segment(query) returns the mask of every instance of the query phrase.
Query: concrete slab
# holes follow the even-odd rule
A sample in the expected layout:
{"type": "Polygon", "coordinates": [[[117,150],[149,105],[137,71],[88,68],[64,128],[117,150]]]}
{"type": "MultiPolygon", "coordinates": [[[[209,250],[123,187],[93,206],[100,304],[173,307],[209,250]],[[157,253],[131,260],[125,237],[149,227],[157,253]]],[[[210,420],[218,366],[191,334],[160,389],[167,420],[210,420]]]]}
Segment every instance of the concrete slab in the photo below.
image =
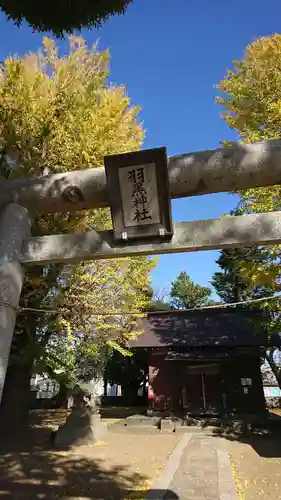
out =
{"type": "Polygon", "coordinates": [[[151,490],[147,495],[146,500],[168,500],[172,499],[189,500],[238,500],[235,483],[232,474],[231,465],[225,440],[219,437],[216,437],[201,433],[185,433],[174,451],[171,455],[161,476],[156,482],[151,490]]]}
{"type": "Polygon", "coordinates": [[[224,439],[220,439],[218,448],[217,452],[218,458],[218,478],[219,496],[220,500],[238,500],[238,496],[236,486],[233,478],[231,464],[227,447],[227,444],[224,439]]]}
{"type": "Polygon", "coordinates": [[[140,426],[155,427],[159,424],[160,418],[158,417],[150,417],[146,415],[139,415],[135,414],[137,415],[132,415],[126,418],[123,422],[124,426],[129,426],[127,427],[134,426],[140,426]]]}
{"type": "Polygon", "coordinates": [[[166,500],[175,499],[179,497],[175,496],[172,496],[173,492],[169,490],[169,486],[173,480],[175,474],[180,466],[182,457],[183,454],[192,435],[185,434],[181,439],[170,456],[165,466],[164,470],[162,474],[154,484],[151,490],[146,494],[146,500],[162,500],[167,493],[169,495],[169,499],[166,500]]]}

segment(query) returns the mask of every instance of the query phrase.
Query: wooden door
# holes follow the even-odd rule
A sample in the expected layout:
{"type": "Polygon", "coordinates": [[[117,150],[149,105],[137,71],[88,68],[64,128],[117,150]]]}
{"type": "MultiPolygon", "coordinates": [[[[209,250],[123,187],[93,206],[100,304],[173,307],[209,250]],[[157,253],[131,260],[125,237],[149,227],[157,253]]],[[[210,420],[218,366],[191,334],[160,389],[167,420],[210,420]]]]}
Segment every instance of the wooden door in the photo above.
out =
{"type": "Polygon", "coordinates": [[[187,375],[183,389],[183,407],[188,413],[195,414],[200,414],[204,413],[209,414],[217,413],[221,410],[222,404],[221,384],[220,367],[219,363],[207,364],[196,364],[188,366],[187,375]]]}

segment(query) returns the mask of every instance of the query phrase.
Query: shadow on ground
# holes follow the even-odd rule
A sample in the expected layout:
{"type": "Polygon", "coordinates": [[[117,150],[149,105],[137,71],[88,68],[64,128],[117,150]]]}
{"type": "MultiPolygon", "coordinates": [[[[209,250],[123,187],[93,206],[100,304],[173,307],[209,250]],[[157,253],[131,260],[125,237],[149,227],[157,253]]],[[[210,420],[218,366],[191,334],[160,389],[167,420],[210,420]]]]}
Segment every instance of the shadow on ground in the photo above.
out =
{"type": "Polygon", "coordinates": [[[281,458],[281,416],[273,412],[269,412],[266,416],[258,419],[244,418],[237,419],[229,418],[219,419],[221,418],[201,418],[193,419],[198,430],[203,430],[213,436],[222,437],[230,441],[237,441],[252,447],[261,458],[281,458]]]}
{"type": "Polygon", "coordinates": [[[280,435],[275,436],[273,435],[260,434],[260,435],[251,434],[245,435],[234,435],[216,432],[212,435],[221,436],[230,441],[238,441],[244,444],[251,446],[260,457],[265,458],[281,458],[281,439],[280,435]]]}
{"type": "Polygon", "coordinates": [[[268,431],[268,429],[262,429],[244,430],[240,432],[233,432],[233,429],[218,429],[220,428],[212,430],[212,436],[222,437],[230,441],[238,441],[244,444],[251,446],[260,457],[265,458],[281,458],[281,436],[280,431],[268,431]]]}
{"type": "Polygon", "coordinates": [[[50,418],[50,412],[39,412],[32,415],[33,424],[21,439],[0,439],[0,498],[19,500],[49,500],[58,499],[95,500],[140,500],[144,499],[155,500],[162,498],[166,500],[175,500],[179,497],[171,491],[166,492],[147,489],[150,485],[148,478],[138,473],[133,473],[123,466],[109,466],[106,459],[92,458],[90,449],[86,455],[79,448],[75,450],[68,448],[60,449],[54,446],[50,438],[50,432],[53,425],[61,424],[65,420],[66,412],[55,412],[50,418]]]}
{"type": "MultiPolygon", "coordinates": [[[[109,500],[134,499],[139,500],[145,498],[148,493],[149,500],[155,500],[163,497],[164,492],[147,490],[146,482],[147,478],[137,473],[131,474],[123,467],[109,468],[106,461],[83,457],[68,451],[54,450],[41,446],[26,447],[22,445],[19,451],[4,451],[0,453],[0,497],[5,499],[22,500],[44,499],[49,500],[60,498],[69,499],[99,499],[109,500]]],[[[171,491],[164,494],[167,500],[178,499],[177,495],[171,491]]]]}

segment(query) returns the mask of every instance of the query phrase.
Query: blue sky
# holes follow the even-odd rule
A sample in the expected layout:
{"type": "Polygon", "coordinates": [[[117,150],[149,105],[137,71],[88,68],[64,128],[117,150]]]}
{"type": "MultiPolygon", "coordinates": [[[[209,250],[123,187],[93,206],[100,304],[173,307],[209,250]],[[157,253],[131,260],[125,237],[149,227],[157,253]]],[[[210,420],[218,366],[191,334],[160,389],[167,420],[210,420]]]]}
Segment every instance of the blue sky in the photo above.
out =
{"type": "MultiPolygon", "coordinates": [[[[281,31],[281,5],[279,0],[238,0],[231,2],[200,0],[195,1],[177,0],[135,0],[124,16],[111,18],[100,30],[83,31],[83,35],[90,45],[98,39],[100,48],[111,48],[111,81],[126,85],[133,103],[142,106],[141,116],[146,130],[145,148],[166,146],[170,155],[218,147],[220,140],[236,138],[219,116],[220,110],[214,101],[217,93],[215,86],[224,75],[227,68],[231,67],[232,60],[241,58],[245,47],[255,39],[281,31]]],[[[216,268],[215,261],[219,252],[200,252],[194,253],[162,256],[153,275],[154,288],[168,288],[171,281],[183,270],[190,274],[193,280],[207,286],[216,268]]],[[[227,194],[220,194],[172,201],[173,219],[177,221],[217,217],[235,207],[236,198],[227,194]]],[[[25,26],[18,29],[0,13],[0,60],[14,53],[20,54],[39,48],[43,34],[37,34],[25,26]]],[[[65,50],[65,42],[61,41],[60,45],[65,50]]]]}

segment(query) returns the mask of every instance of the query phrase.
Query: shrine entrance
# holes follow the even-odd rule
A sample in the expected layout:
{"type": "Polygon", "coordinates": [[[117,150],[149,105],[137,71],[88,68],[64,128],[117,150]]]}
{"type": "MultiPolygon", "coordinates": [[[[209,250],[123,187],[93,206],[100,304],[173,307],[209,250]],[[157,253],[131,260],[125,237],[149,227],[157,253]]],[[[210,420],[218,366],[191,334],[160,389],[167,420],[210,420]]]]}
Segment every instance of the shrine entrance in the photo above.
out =
{"type": "MultiPolygon", "coordinates": [[[[211,250],[281,243],[281,211],[173,223],[171,213],[171,199],[213,193],[235,191],[281,184],[281,140],[273,140],[252,144],[238,144],[232,147],[184,154],[168,158],[165,147],[104,157],[105,168],[82,169],[75,171],[31,178],[15,179],[0,181],[0,350],[0,397],[1,401],[17,314],[20,310],[19,302],[26,266],[68,265],[82,261],[177,253],[204,250],[211,250]],[[69,213],[110,206],[113,229],[104,231],[89,230],[81,233],[53,234],[35,237],[31,236],[31,221],[34,214],[69,213]]],[[[206,412],[221,405],[219,393],[220,371],[218,364],[212,367],[207,366],[191,368],[187,378],[185,402],[186,407],[191,404],[206,412]],[[198,395],[192,393],[198,387],[198,395]]],[[[138,316],[141,311],[124,311],[117,311],[116,316],[138,316]]],[[[175,323],[173,331],[178,329],[175,323]]]]}
{"type": "Polygon", "coordinates": [[[195,414],[220,414],[223,408],[222,383],[222,372],[221,365],[218,361],[214,363],[192,364],[187,367],[183,390],[183,409],[188,413],[195,414]]]}

